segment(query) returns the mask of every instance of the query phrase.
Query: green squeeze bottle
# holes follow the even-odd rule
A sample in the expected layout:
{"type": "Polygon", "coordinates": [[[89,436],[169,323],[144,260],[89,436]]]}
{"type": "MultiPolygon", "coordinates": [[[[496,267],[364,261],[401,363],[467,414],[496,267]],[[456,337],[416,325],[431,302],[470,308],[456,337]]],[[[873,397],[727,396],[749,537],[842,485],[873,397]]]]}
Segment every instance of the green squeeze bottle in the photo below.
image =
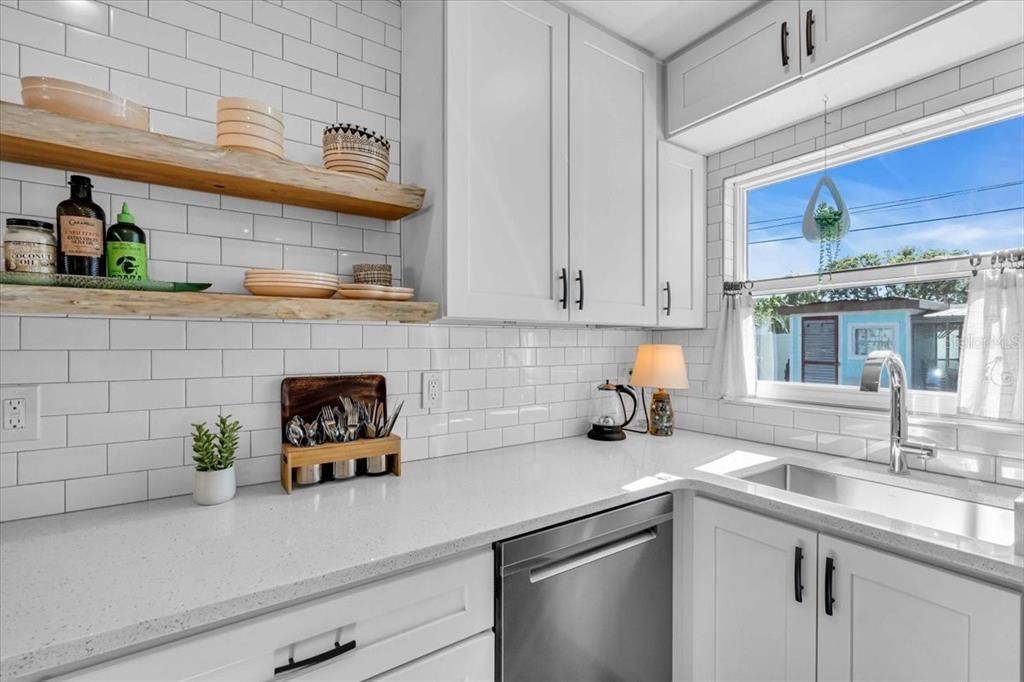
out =
{"type": "Polygon", "coordinates": [[[118,222],[109,227],[106,234],[106,277],[123,279],[140,280],[148,279],[147,266],[147,251],[145,233],[135,225],[135,220],[125,201],[118,216],[118,222]]]}

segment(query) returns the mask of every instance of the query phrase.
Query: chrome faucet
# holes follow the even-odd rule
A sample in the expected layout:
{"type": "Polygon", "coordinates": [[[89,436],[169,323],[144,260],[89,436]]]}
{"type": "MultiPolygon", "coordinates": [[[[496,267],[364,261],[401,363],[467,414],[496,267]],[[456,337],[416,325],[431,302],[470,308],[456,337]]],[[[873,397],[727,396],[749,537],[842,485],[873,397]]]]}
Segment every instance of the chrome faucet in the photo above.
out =
{"type": "Polygon", "coordinates": [[[908,389],[905,367],[898,353],[888,350],[871,351],[866,360],[861,374],[860,391],[878,392],[882,370],[888,368],[890,388],[890,428],[889,471],[901,475],[910,474],[906,458],[907,454],[921,458],[922,460],[936,458],[936,453],[934,444],[909,441],[909,430],[907,412],[907,398],[905,393],[908,389]]]}

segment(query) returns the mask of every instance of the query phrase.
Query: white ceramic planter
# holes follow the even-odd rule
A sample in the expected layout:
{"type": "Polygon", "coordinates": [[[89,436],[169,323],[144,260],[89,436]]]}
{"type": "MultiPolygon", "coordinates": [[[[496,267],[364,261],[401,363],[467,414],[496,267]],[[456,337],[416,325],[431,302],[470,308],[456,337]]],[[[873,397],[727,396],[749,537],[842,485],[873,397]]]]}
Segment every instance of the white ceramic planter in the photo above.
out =
{"type": "Polygon", "coordinates": [[[236,478],[234,466],[230,468],[216,471],[196,471],[193,497],[196,503],[202,505],[217,505],[231,500],[236,492],[236,478]]]}

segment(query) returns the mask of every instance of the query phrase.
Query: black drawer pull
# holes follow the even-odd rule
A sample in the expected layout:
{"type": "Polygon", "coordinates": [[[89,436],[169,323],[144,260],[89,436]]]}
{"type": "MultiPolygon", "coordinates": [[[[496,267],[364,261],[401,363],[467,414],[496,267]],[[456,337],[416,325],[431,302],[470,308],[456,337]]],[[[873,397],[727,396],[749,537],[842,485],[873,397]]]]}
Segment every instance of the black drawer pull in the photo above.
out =
{"type": "Polygon", "coordinates": [[[787,66],[789,62],[788,45],[788,22],[782,22],[780,29],[781,47],[782,66],[787,66]]]}
{"type": "Polygon", "coordinates": [[[666,282],[664,290],[667,296],[667,303],[664,309],[666,316],[671,316],[672,300],[672,295],[670,283],[671,282],[667,281],[666,282]]]}
{"type": "Polygon", "coordinates": [[[795,602],[802,603],[803,584],[802,583],[802,570],[803,554],[802,547],[796,545],[795,550],[794,581],[795,602]]]}
{"type": "Polygon", "coordinates": [[[558,279],[562,282],[562,295],[559,302],[563,310],[567,309],[568,303],[568,288],[567,269],[563,267],[558,279]]]}
{"type": "Polygon", "coordinates": [[[275,668],[273,673],[276,675],[296,669],[313,665],[329,660],[355,649],[357,641],[353,640],[341,645],[337,640],[332,649],[302,660],[296,661],[290,656],[288,664],[275,668]]]}
{"type": "Polygon", "coordinates": [[[825,564],[825,574],[824,603],[825,613],[831,617],[833,614],[833,607],[835,600],[833,597],[833,575],[835,568],[835,560],[831,557],[827,557],[825,564]]]}
{"type": "Polygon", "coordinates": [[[814,26],[813,10],[808,9],[806,13],[805,20],[805,34],[806,52],[807,56],[812,56],[814,51],[813,38],[813,24],[814,26]]]}

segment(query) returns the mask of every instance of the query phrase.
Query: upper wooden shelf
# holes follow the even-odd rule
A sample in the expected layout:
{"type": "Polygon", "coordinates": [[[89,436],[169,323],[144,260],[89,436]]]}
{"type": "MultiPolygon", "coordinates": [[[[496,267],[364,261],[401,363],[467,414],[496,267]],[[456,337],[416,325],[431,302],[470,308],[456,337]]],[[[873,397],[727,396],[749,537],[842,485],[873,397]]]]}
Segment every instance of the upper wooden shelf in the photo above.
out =
{"type": "Polygon", "coordinates": [[[433,302],[290,298],[231,294],[88,289],[0,284],[0,312],[7,314],[56,314],[110,316],[142,316],[212,318],[426,322],[438,318],[438,304],[433,302]]]}
{"type": "Polygon", "coordinates": [[[425,193],[423,188],[339,173],[322,168],[168,136],[85,120],[3,102],[0,106],[0,159],[35,165],[88,172],[130,180],[392,220],[396,220],[421,209],[425,193]]]}

